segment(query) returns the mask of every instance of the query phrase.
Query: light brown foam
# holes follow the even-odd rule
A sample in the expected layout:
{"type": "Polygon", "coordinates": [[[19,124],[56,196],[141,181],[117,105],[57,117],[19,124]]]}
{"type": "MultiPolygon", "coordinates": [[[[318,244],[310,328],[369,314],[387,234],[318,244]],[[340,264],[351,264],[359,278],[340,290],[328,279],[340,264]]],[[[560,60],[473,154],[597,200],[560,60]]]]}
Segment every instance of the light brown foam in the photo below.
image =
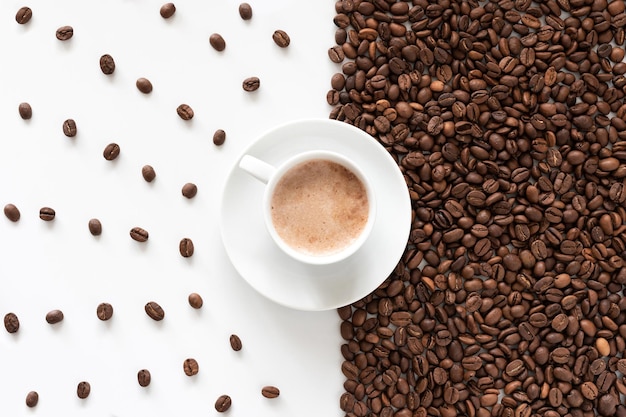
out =
{"type": "Polygon", "coordinates": [[[362,232],[368,220],[369,204],[365,187],[359,178],[348,169],[337,163],[328,160],[316,159],[299,164],[289,170],[276,185],[271,201],[271,215],[273,224],[278,234],[289,246],[303,253],[319,256],[335,253],[350,245],[362,232]]]}

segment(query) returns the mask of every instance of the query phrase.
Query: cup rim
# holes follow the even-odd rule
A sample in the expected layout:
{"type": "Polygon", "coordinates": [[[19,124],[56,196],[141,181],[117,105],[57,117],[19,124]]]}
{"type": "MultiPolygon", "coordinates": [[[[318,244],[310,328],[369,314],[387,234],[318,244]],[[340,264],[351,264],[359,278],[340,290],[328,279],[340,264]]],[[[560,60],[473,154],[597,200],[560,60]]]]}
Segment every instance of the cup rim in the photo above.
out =
{"type": "Polygon", "coordinates": [[[278,166],[265,187],[263,205],[264,217],[266,228],[273,240],[280,249],[294,259],[309,265],[327,265],[336,263],[346,259],[356,252],[368,238],[376,220],[376,200],[373,188],[368,178],[361,168],[351,159],[337,152],[324,150],[313,150],[299,153],[289,158],[278,166]],[[275,187],[282,176],[290,169],[303,162],[316,159],[324,159],[339,163],[347,168],[357,176],[364,186],[368,197],[368,219],[362,231],[354,241],[340,251],[325,255],[313,255],[301,252],[289,245],[280,237],[273,224],[271,217],[271,200],[275,187]]]}

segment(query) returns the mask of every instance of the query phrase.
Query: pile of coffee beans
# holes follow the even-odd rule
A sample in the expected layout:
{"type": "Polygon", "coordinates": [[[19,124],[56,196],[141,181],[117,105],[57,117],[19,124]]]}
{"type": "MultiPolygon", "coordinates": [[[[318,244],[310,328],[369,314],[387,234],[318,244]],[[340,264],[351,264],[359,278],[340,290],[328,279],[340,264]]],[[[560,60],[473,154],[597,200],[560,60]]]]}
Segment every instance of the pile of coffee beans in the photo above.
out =
{"type": "Polygon", "coordinates": [[[626,16],[624,0],[546,0],[440,1],[343,0],[335,2],[335,45],[329,48],[329,58],[342,67],[332,78],[327,100],[334,107],[329,117],[357,126],[377,139],[396,160],[406,180],[412,204],[413,221],[408,245],[395,271],[374,293],[340,310],[345,388],[339,404],[347,416],[424,417],[626,416],[626,300],[623,293],[626,282],[626,65],[624,58],[626,16]]]}

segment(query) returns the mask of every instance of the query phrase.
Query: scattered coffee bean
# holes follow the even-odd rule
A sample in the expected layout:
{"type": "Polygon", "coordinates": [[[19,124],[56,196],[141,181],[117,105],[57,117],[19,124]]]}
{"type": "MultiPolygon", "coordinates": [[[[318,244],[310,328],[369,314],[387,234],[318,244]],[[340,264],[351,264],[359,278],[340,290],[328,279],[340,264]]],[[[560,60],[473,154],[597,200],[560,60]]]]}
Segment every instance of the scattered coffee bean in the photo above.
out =
{"type": "Polygon", "coordinates": [[[90,383],[86,381],[81,381],[77,386],[77,395],[80,399],[84,399],[88,397],[90,395],[91,389],[90,383]]]}
{"type": "Polygon", "coordinates": [[[72,26],[61,26],[63,27],[59,27],[56,31],[56,37],[57,39],[62,41],[66,41],[72,38],[74,33],[73,28],[72,26]]]}
{"type": "Polygon", "coordinates": [[[191,293],[188,297],[188,301],[191,307],[195,309],[199,309],[201,308],[203,304],[203,300],[201,296],[199,294],[195,293],[191,293]]]}
{"type": "Polygon", "coordinates": [[[72,137],[76,136],[77,132],[77,128],[75,120],[71,119],[68,119],[63,122],[62,128],[64,135],[68,137],[72,137]]]}
{"type": "Polygon", "coordinates": [[[101,72],[102,71],[105,75],[110,75],[114,73],[116,65],[114,60],[112,56],[108,54],[105,54],[100,57],[100,62],[99,60],[101,72]]]}
{"type": "Polygon", "coordinates": [[[39,215],[40,219],[44,220],[45,221],[51,221],[55,219],[56,214],[55,210],[49,207],[42,207],[40,210],[39,215]]]}
{"type": "Polygon", "coordinates": [[[198,374],[199,370],[199,366],[197,361],[195,359],[191,358],[187,358],[183,363],[183,368],[185,375],[189,376],[193,376],[198,374]]]}
{"type": "Polygon", "coordinates": [[[111,319],[113,315],[113,308],[111,304],[104,302],[98,305],[96,313],[97,313],[97,317],[102,321],[106,321],[111,319]]]}
{"type": "Polygon", "coordinates": [[[213,141],[214,145],[219,146],[223,145],[225,142],[226,138],[226,134],[224,130],[220,129],[219,129],[214,132],[213,139],[213,141]]]}
{"type": "Polygon", "coordinates": [[[270,399],[277,398],[280,394],[280,392],[278,388],[274,386],[266,386],[262,388],[261,392],[263,397],[270,398],[270,399]]]}
{"type": "Polygon", "coordinates": [[[133,227],[130,231],[130,237],[134,240],[138,242],[145,242],[147,241],[149,237],[149,233],[145,230],[139,227],[133,227]]]}
{"type": "Polygon", "coordinates": [[[244,20],[250,20],[252,17],[253,12],[251,7],[250,4],[246,3],[241,3],[238,9],[240,17],[244,20]]]}
{"type": "Polygon", "coordinates": [[[137,89],[141,92],[145,94],[148,94],[152,92],[153,88],[152,83],[147,79],[142,77],[142,78],[137,79],[136,84],[137,89]]]}
{"type": "Polygon", "coordinates": [[[61,310],[55,309],[56,310],[52,310],[47,313],[45,318],[46,320],[49,324],[55,324],[60,322],[64,319],[64,315],[62,311],[61,310]]]}
{"type": "Polygon", "coordinates": [[[162,307],[157,303],[153,301],[149,302],[145,305],[145,311],[147,315],[151,318],[156,321],[160,321],[164,319],[165,313],[162,307]]]}
{"type": "Polygon", "coordinates": [[[244,91],[251,92],[258,90],[260,86],[260,79],[257,77],[248,77],[243,81],[242,86],[244,90],[244,91]]]}
{"type": "Polygon", "coordinates": [[[235,351],[240,351],[242,348],[242,342],[239,336],[235,334],[232,334],[229,339],[230,344],[231,348],[235,351]]]}
{"type": "Polygon", "coordinates": [[[230,408],[232,404],[232,400],[230,396],[226,395],[220,395],[216,401],[215,403],[215,407],[216,411],[220,412],[225,412],[230,408]]]}
{"type": "Polygon", "coordinates": [[[20,324],[17,316],[15,313],[9,312],[11,313],[7,313],[4,317],[4,326],[8,333],[16,333],[19,329],[20,324]]]}
{"type": "Polygon", "coordinates": [[[186,183],[182,188],[182,195],[185,197],[190,199],[196,196],[197,192],[197,187],[195,184],[191,183],[186,183]]]}
{"type": "Polygon", "coordinates": [[[151,182],[155,179],[156,175],[154,168],[150,165],[144,165],[142,168],[142,175],[145,181],[147,182],[151,182]]]}
{"type": "Polygon", "coordinates": [[[38,403],[39,397],[38,393],[35,391],[30,391],[27,395],[25,401],[27,407],[31,408],[35,407],[38,403]]]}
{"type": "Polygon", "coordinates": [[[221,52],[225,49],[226,45],[224,38],[220,34],[216,33],[214,33],[210,35],[209,40],[210,45],[217,51],[221,52]]]}
{"type": "Polygon", "coordinates": [[[167,19],[171,17],[175,14],[176,8],[174,4],[172,3],[166,3],[161,6],[160,11],[160,15],[165,19],[167,19]]]}
{"type": "Polygon", "coordinates": [[[90,232],[93,236],[97,236],[101,235],[102,231],[102,226],[101,221],[95,218],[93,218],[89,220],[88,224],[88,228],[90,232]]]}
{"type": "Polygon", "coordinates": [[[18,24],[25,24],[29,22],[31,20],[32,16],[32,11],[30,7],[25,6],[18,9],[18,10],[16,14],[15,19],[18,24]]]}
{"type": "Polygon", "coordinates": [[[186,104],[182,104],[177,107],[177,113],[181,119],[186,120],[191,120],[194,116],[194,112],[190,106],[186,104]]]}
{"type": "Polygon", "coordinates": [[[137,374],[137,378],[138,382],[141,387],[146,387],[150,384],[151,380],[151,374],[149,370],[145,369],[140,369],[137,374]]]}
{"type": "Polygon", "coordinates": [[[273,33],[272,38],[273,40],[279,47],[284,48],[288,47],[290,43],[290,38],[286,32],[282,30],[277,30],[273,33]]]}
{"type": "Polygon", "coordinates": [[[18,110],[21,118],[25,120],[31,119],[32,117],[32,108],[30,104],[25,102],[19,103],[18,110]]]}
{"type": "Polygon", "coordinates": [[[4,206],[4,213],[7,218],[12,222],[16,222],[20,219],[21,215],[21,214],[19,210],[14,204],[10,203],[4,206]]]}
{"type": "Polygon", "coordinates": [[[103,156],[106,160],[110,161],[114,160],[119,156],[120,152],[120,148],[118,144],[114,143],[109,143],[105,148],[103,152],[103,156]]]}
{"type": "Polygon", "coordinates": [[[179,251],[181,255],[182,256],[187,258],[192,256],[194,252],[194,245],[192,240],[188,238],[182,238],[179,244],[179,251]]]}

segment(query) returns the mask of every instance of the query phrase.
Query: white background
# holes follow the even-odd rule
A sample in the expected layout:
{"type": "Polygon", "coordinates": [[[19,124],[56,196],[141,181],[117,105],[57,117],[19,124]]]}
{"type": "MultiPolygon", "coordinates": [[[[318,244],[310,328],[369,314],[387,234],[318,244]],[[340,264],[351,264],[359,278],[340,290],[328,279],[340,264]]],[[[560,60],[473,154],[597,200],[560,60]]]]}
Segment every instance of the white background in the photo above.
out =
{"type": "Polygon", "coordinates": [[[0,206],[13,202],[22,212],[17,224],[0,216],[0,316],[14,311],[22,322],[18,334],[9,334],[0,327],[0,416],[218,416],[213,406],[219,394],[231,395],[233,403],[228,416],[340,416],[339,402],[342,386],[339,321],[336,311],[304,312],[281,307],[259,295],[235,271],[226,256],[219,231],[220,197],[227,173],[243,150],[260,134],[278,124],[299,118],[328,117],[331,109],[325,102],[331,76],[340,69],[329,61],[326,50],[334,44],[334,2],[273,0],[252,1],[253,20],[243,22],[238,13],[238,1],[177,0],[177,13],[167,21],[158,14],[163,2],[152,0],[33,0],[28,3],[6,0],[0,1],[0,206]],[[143,310],[147,301],[157,301],[167,314],[162,323],[151,320],[143,310]],[[98,59],[106,52],[114,57],[117,67],[112,77],[101,73],[98,59]],[[105,323],[96,318],[96,306],[107,301],[115,307],[113,319],[105,323]],[[195,242],[195,255],[187,260],[178,253],[178,243],[185,236],[195,242]],[[272,42],[272,32],[283,28],[291,38],[291,45],[283,50],[272,42]],[[15,23],[15,13],[23,5],[31,6],[34,18],[25,26],[15,23]],[[102,157],[103,148],[112,141],[121,145],[120,157],[111,163],[102,157]],[[192,378],[184,375],[182,364],[188,356],[198,360],[201,372],[192,378]],[[214,31],[224,35],[227,47],[222,53],[213,50],[207,40],[214,31]],[[136,225],[151,233],[145,245],[129,239],[129,230],[136,225]],[[78,135],[72,139],[62,135],[62,122],[70,117],[77,121],[78,135]],[[175,112],[178,104],[188,103],[196,113],[192,121],[182,121],[175,112]],[[242,80],[258,75],[262,87],[253,94],[242,91],[242,80]],[[55,30],[65,24],[74,27],[74,37],[65,43],[56,39],[55,30]],[[152,371],[152,384],[146,389],[139,386],[135,375],[144,367],[152,371]],[[92,384],[91,396],[82,401],[76,395],[76,385],[84,379],[92,384]],[[146,96],[134,87],[138,77],[146,77],[153,83],[154,91],[146,96]],[[51,309],[62,309],[66,320],[51,326],[44,319],[51,309]],[[101,237],[92,237],[86,225],[94,216],[104,224],[101,237]],[[180,194],[185,182],[197,183],[198,195],[189,201],[180,194]],[[50,223],[38,219],[40,207],[54,207],[58,216],[50,223]],[[157,178],[150,184],[143,180],[140,169],[147,163],[155,167],[157,178]],[[271,400],[260,396],[263,385],[280,387],[281,397],[271,400]],[[31,121],[19,118],[18,104],[28,101],[34,110],[31,121]],[[200,293],[205,305],[196,311],[186,303],[190,292],[200,293]],[[24,405],[27,392],[39,391],[40,403],[31,410],[24,405]],[[226,130],[226,143],[219,148],[211,142],[215,129],[226,130]],[[234,332],[242,338],[243,350],[232,352],[228,337],[234,332]]]}

